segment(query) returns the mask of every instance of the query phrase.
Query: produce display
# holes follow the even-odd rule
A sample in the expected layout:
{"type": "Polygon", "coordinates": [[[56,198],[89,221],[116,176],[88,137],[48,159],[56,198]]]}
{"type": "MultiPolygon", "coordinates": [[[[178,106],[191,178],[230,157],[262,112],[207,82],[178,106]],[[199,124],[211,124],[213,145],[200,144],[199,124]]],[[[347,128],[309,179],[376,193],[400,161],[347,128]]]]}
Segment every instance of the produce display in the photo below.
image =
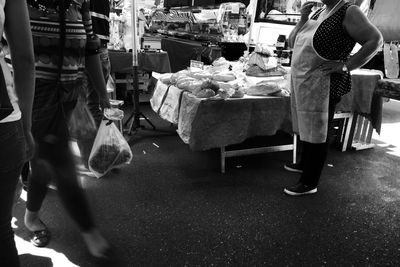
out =
{"type": "Polygon", "coordinates": [[[240,2],[230,2],[212,6],[192,7],[174,7],[167,9],[158,9],[153,12],[150,19],[149,31],[152,32],[170,36],[195,40],[204,41],[208,41],[212,43],[225,42],[244,42],[244,36],[248,30],[247,27],[247,20],[246,5],[240,2]]]}
{"type": "Polygon", "coordinates": [[[267,81],[269,80],[258,82],[257,84],[250,86],[247,90],[247,95],[262,96],[271,96],[278,95],[282,94],[282,90],[283,92],[287,86],[287,80],[286,80],[282,78],[282,79],[267,81]]]}
{"type": "Polygon", "coordinates": [[[288,73],[286,70],[278,64],[276,57],[273,57],[272,53],[265,47],[257,46],[254,52],[250,56],[248,62],[249,67],[246,71],[246,75],[250,76],[261,77],[265,77],[282,76],[288,73]]]}
{"type": "Polygon", "coordinates": [[[220,99],[237,98],[242,98],[246,95],[255,96],[289,96],[289,93],[286,69],[280,66],[276,59],[268,49],[259,47],[251,55],[246,54],[237,61],[231,62],[222,57],[214,61],[211,65],[207,65],[202,69],[193,69],[189,68],[172,74],[163,74],[158,78],[162,83],[174,85],[180,89],[191,93],[198,98],[220,99]]]}

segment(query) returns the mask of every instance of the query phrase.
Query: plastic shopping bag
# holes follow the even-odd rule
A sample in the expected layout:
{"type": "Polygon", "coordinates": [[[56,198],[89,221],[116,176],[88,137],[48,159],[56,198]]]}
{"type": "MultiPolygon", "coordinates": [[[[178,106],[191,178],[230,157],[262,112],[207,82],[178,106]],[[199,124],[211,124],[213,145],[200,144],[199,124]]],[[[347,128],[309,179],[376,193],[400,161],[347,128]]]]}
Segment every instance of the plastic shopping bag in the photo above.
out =
{"type": "Polygon", "coordinates": [[[104,115],[107,119],[112,120],[122,120],[124,118],[124,114],[123,110],[121,110],[117,108],[112,107],[110,108],[105,108],[104,111],[104,115]]]}
{"type": "Polygon", "coordinates": [[[110,93],[115,92],[116,88],[116,85],[114,80],[112,76],[110,75],[107,81],[106,88],[107,89],[107,93],[110,93]]]}
{"type": "Polygon", "coordinates": [[[92,173],[94,173],[97,178],[100,178],[113,168],[120,166],[124,164],[129,164],[132,159],[132,152],[127,142],[121,133],[117,128],[113,122],[108,120],[103,120],[100,126],[93,145],[89,158],[89,168],[92,173]]]}
{"type": "Polygon", "coordinates": [[[96,135],[97,131],[97,127],[93,117],[88,107],[84,98],[79,98],[75,107],[73,111],[68,125],[69,129],[70,136],[73,138],[78,139],[92,138],[96,135]]]}

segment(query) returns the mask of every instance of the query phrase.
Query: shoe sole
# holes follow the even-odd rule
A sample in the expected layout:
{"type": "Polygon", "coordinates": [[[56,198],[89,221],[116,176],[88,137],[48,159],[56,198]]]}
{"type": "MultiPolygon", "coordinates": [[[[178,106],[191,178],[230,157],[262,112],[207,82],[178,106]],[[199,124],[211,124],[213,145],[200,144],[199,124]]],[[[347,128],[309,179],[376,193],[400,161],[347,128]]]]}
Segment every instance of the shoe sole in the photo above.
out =
{"type": "Polygon", "coordinates": [[[292,196],[300,196],[313,194],[317,193],[317,188],[315,188],[309,191],[301,193],[294,192],[290,191],[285,188],[284,191],[285,194],[292,196]]]}
{"type": "Polygon", "coordinates": [[[289,167],[285,165],[284,164],[284,169],[291,172],[299,173],[303,173],[303,170],[296,169],[289,167]]]}

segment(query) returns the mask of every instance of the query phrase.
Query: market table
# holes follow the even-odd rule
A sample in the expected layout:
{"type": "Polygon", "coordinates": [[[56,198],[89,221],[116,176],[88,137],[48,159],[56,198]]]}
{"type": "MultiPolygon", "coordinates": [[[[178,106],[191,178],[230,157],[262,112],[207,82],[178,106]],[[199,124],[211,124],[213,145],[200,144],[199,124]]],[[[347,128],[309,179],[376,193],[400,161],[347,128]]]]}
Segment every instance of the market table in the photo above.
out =
{"type": "MultiPolygon", "coordinates": [[[[162,51],[160,52],[142,52],[138,53],[138,68],[141,70],[150,72],[153,71],[160,73],[166,73],[171,72],[170,62],[169,60],[168,53],[162,51]]],[[[132,53],[123,51],[113,50],[109,50],[109,55],[112,73],[132,73],[132,53]]]]}
{"type": "Polygon", "coordinates": [[[226,157],[278,151],[293,150],[293,144],[278,145],[237,150],[226,150],[227,146],[241,143],[250,137],[261,136],[271,136],[276,134],[280,130],[291,134],[290,103],[290,97],[277,97],[267,96],[263,97],[253,96],[247,96],[237,99],[200,99],[188,92],[183,91],[172,85],[168,85],[158,82],[152,98],[150,101],[153,110],[159,114],[161,118],[178,125],[178,134],[184,143],[188,144],[192,150],[205,150],[213,148],[220,148],[221,152],[221,172],[225,172],[225,161],[226,157]]]}
{"type": "MultiPolygon", "coordinates": [[[[177,132],[182,140],[193,150],[204,150],[215,148],[221,148],[221,171],[224,172],[225,157],[266,152],[271,151],[293,150],[293,159],[296,160],[296,143],[287,145],[267,148],[257,148],[238,152],[225,150],[226,146],[238,144],[251,137],[258,136],[272,136],[279,130],[291,133],[290,101],[289,97],[264,97],[246,96],[240,99],[217,100],[213,99],[200,99],[171,85],[171,86],[158,82],[150,102],[153,109],[160,117],[178,126],[177,132]]],[[[368,136],[373,127],[379,131],[381,123],[382,102],[381,98],[374,95],[375,86],[382,73],[378,71],[368,70],[359,70],[352,73],[352,91],[344,97],[337,107],[335,118],[345,118],[345,125],[343,133],[343,151],[352,145],[354,134],[368,136]],[[368,123],[363,121],[362,125],[371,123],[367,132],[357,133],[356,126],[360,115],[366,116],[368,123]]]]}

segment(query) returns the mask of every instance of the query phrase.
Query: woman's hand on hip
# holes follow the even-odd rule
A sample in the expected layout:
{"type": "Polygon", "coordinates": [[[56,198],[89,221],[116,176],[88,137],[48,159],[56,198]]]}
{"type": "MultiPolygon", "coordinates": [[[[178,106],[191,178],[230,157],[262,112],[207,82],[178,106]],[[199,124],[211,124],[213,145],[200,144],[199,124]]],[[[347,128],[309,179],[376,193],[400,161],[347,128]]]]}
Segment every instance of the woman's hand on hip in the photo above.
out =
{"type": "Polygon", "coordinates": [[[323,74],[328,75],[334,73],[344,73],[345,71],[343,70],[345,66],[345,63],[341,62],[329,61],[330,62],[326,62],[320,65],[320,69],[323,74]]]}

